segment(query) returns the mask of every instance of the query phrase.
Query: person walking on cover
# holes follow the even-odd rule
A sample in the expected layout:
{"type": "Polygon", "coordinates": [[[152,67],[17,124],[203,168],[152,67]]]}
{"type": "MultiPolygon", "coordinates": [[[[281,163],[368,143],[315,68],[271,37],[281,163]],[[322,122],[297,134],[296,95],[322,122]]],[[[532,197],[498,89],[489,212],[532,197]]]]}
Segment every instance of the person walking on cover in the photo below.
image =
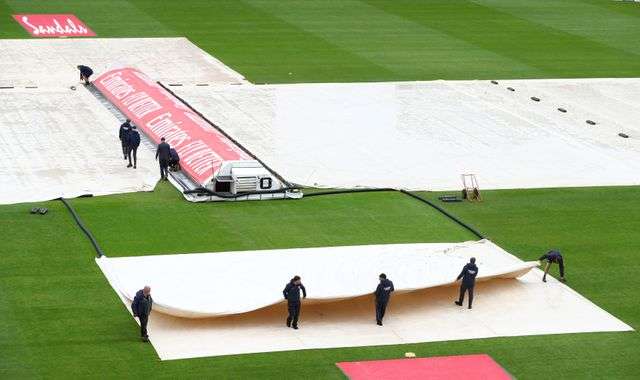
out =
{"type": "Polygon", "coordinates": [[[547,262],[545,267],[544,274],[542,280],[544,282],[546,282],[546,277],[549,271],[550,267],[552,263],[559,263],[560,281],[566,282],[564,275],[564,265],[563,258],[561,254],[558,250],[550,250],[537,260],[542,261],[546,260],[547,262]]]}
{"type": "Polygon", "coordinates": [[[121,142],[122,152],[125,160],[127,160],[128,144],[128,139],[131,128],[130,120],[128,119],[127,118],[125,122],[121,124],[119,131],[119,139],[121,142]]]}
{"type": "Polygon", "coordinates": [[[129,162],[128,167],[133,167],[135,170],[137,167],[137,150],[140,144],[140,135],[137,130],[135,125],[132,125],[128,136],[127,151],[127,155],[129,162]],[[133,157],[133,166],[132,163],[132,155],[133,157]]]}
{"type": "Polygon", "coordinates": [[[382,326],[382,322],[391,293],[395,290],[392,281],[388,280],[386,274],[382,273],[379,276],[379,283],[375,291],[375,296],[376,318],[377,325],[382,326]]]}
{"type": "Polygon", "coordinates": [[[140,323],[141,335],[141,339],[146,342],[148,341],[148,334],[147,327],[149,316],[152,310],[153,300],[151,296],[151,289],[149,286],[145,286],[145,287],[137,292],[135,296],[131,306],[134,317],[139,318],[140,323]]]}
{"type": "Polygon", "coordinates": [[[283,291],[284,298],[288,301],[288,316],[286,322],[287,327],[291,327],[294,329],[298,329],[298,322],[300,311],[301,302],[300,301],[300,290],[303,294],[303,299],[307,296],[305,287],[301,282],[300,276],[295,275],[285,287],[283,291]]]}
{"type": "Polygon", "coordinates": [[[165,138],[163,136],[161,139],[161,143],[158,145],[156,153],[156,158],[159,162],[161,177],[162,180],[167,180],[168,172],[168,165],[170,157],[170,149],[171,149],[169,144],[165,142],[165,138]]]}
{"type": "Polygon", "coordinates": [[[468,304],[468,309],[472,309],[473,295],[474,288],[475,284],[475,280],[478,273],[478,268],[475,263],[476,259],[474,257],[470,258],[470,262],[465,265],[456,280],[457,281],[462,279],[460,290],[459,300],[454,302],[457,306],[462,306],[464,300],[465,292],[468,292],[469,299],[468,304]]]}

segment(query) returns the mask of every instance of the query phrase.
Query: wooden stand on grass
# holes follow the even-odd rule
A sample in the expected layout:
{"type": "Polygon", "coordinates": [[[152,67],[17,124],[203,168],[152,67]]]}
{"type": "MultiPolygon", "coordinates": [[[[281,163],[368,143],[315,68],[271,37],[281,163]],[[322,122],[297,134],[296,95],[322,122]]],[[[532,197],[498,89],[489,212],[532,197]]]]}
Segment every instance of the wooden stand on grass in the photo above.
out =
{"type": "Polygon", "coordinates": [[[462,195],[463,199],[466,199],[470,201],[482,201],[479,186],[476,178],[474,174],[461,174],[463,186],[462,195]]]}

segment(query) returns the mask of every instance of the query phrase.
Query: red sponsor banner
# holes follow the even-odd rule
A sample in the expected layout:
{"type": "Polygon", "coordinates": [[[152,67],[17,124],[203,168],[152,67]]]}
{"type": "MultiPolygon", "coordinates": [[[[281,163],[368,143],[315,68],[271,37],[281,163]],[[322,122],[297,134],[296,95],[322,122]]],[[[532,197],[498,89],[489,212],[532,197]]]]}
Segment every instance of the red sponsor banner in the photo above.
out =
{"type": "Polygon", "coordinates": [[[252,159],[249,155],[167,91],[137,69],[123,68],[107,72],[99,76],[93,83],[114,105],[138,126],[148,136],[158,145],[162,136],[178,152],[182,169],[194,180],[203,185],[210,181],[221,165],[223,161],[252,159]]]}
{"type": "Polygon", "coordinates": [[[21,14],[19,15],[13,15],[13,18],[34,37],[84,37],[95,36],[95,33],[89,28],[73,14],[21,14]]]}

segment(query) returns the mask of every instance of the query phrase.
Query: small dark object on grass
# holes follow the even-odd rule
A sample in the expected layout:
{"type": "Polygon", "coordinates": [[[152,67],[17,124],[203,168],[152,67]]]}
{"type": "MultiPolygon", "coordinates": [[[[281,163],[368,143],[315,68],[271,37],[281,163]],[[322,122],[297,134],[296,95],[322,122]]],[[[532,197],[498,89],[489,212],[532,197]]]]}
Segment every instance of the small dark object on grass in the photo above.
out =
{"type": "Polygon", "coordinates": [[[43,208],[35,207],[30,210],[31,215],[32,214],[39,214],[43,215],[47,213],[48,211],[48,209],[47,208],[43,208]]]}
{"type": "Polygon", "coordinates": [[[76,87],[75,86],[71,86],[70,89],[72,90],[76,90],[76,87]]]}
{"type": "Polygon", "coordinates": [[[535,97],[531,97],[531,100],[538,102],[540,101],[540,98],[535,97]]]}
{"type": "Polygon", "coordinates": [[[496,85],[499,83],[497,81],[493,80],[491,80],[491,83],[496,85]]]}
{"type": "Polygon", "coordinates": [[[558,111],[565,113],[567,112],[567,110],[563,108],[558,108],[558,111]]]}
{"type": "Polygon", "coordinates": [[[596,125],[596,123],[594,121],[590,120],[586,120],[586,123],[592,125],[596,125]]]}
{"type": "Polygon", "coordinates": [[[461,198],[455,195],[446,195],[438,197],[439,200],[443,202],[461,202],[462,200],[461,198]]]}
{"type": "Polygon", "coordinates": [[[515,89],[511,87],[507,87],[508,90],[513,92],[514,90],[515,92],[515,89]]]}
{"type": "Polygon", "coordinates": [[[617,135],[623,138],[629,138],[629,135],[628,135],[624,133],[620,133],[617,135]]]}

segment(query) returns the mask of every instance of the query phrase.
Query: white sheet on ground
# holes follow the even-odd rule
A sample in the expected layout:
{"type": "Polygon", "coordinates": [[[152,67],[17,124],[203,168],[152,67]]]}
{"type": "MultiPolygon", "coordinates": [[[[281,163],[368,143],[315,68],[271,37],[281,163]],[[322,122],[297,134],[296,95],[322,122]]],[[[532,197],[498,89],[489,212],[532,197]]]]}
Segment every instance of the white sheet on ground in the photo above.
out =
{"type": "Polygon", "coordinates": [[[281,250],[129,257],[96,259],[99,265],[115,289],[126,299],[132,300],[137,290],[148,284],[153,287],[156,310],[170,315],[189,318],[203,318],[248,312],[283,302],[282,292],[287,278],[299,274],[308,288],[307,302],[336,300],[355,297],[371,293],[380,272],[385,272],[394,277],[396,291],[400,292],[452,284],[468,259],[476,256],[478,265],[482,267],[479,278],[512,277],[520,276],[537,266],[538,262],[523,262],[503,254],[500,248],[488,241],[457,243],[404,244],[295,249],[281,250]],[[140,268],[145,268],[144,275],[140,276],[140,268]]]}
{"type": "Polygon", "coordinates": [[[96,260],[129,311],[129,297],[146,283],[151,284],[155,305],[149,326],[151,342],[162,360],[273,351],[395,344],[508,336],[604,331],[629,331],[630,327],[553,278],[542,284],[540,270],[535,268],[517,279],[496,279],[477,283],[473,310],[456,307],[452,301],[457,297],[458,287],[440,286],[406,293],[398,292],[392,296],[383,327],[375,326],[371,293],[377,284],[377,275],[384,270],[398,289],[451,282],[471,253],[477,256],[481,276],[503,268],[528,265],[488,241],[471,243],[387,245],[184,255],[108,258],[96,260]],[[285,283],[292,273],[299,273],[303,278],[309,298],[303,301],[300,330],[285,328],[286,304],[278,304],[247,313],[200,319],[176,317],[157,310],[168,302],[182,310],[207,308],[215,314],[242,311],[277,302],[285,283]],[[369,295],[336,302],[308,302],[315,298],[352,296],[365,293],[369,295]],[[265,297],[261,303],[254,300],[259,297],[265,297]]]}
{"type": "Polygon", "coordinates": [[[487,81],[446,81],[418,82],[201,87],[189,86],[175,88],[177,93],[288,180],[299,184],[327,187],[385,187],[436,190],[461,189],[460,174],[475,173],[482,188],[525,188],[640,184],[640,106],[633,102],[640,97],[640,79],[628,79],[508,80],[495,85],[487,81]],[[628,140],[617,136],[621,131],[631,136],[628,140]],[[595,127],[586,123],[587,119],[596,121],[595,127]],[[540,102],[531,101],[532,96],[540,98],[540,102]],[[559,107],[567,109],[567,113],[558,112],[559,107]]]}
{"type": "Polygon", "coordinates": [[[0,49],[3,55],[0,65],[0,86],[70,86],[79,83],[79,74],[76,66],[82,64],[91,67],[96,75],[116,67],[126,66],[138,68],[154,79],[169,83],[185,83],[196,84],[200,83],[233,84],[247,83],[242,76],[199,48],[183,37],[177,38],[108,38],[0,40],[0,49]]]}
{"type": "Polygon", "coordinates": [[[77,90],[63,89],[14,89],[0,90],[0,204],[41,201],[63,197],[69,198],[87,194],[100,195],[129,192],[153,190],[159,178],[159,171],[152,153],[143,144],[138,148],[138,169],[128,169],[124,160],[118,135],[119,121],[101,105],[94,96],[81,86],[77,90]]]}

